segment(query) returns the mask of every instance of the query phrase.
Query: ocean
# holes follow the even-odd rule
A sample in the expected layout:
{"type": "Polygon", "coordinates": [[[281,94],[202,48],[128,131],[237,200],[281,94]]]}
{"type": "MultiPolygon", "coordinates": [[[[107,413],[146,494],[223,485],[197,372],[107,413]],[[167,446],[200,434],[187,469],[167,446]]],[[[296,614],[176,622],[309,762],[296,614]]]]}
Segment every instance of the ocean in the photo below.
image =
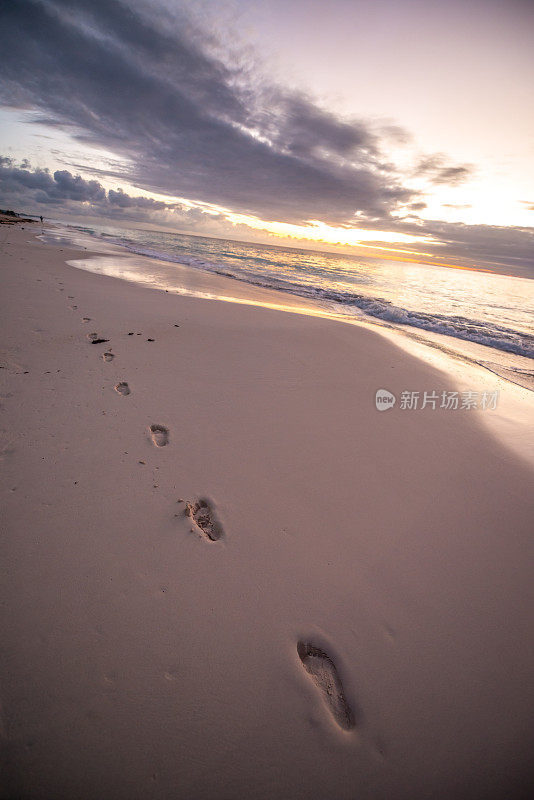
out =
{"type": "MultiPolygon", "coordinates": [[[[150,270],[152,285],[172,289],[172,264],[179,264],[273,290],[314,300],[327,312],[401,329],[433,344],[474,356],[515,372],[529,382],[534,376],[532,361],[534,357],[534,280],[522,277],[418,263],[332,253],[173,233],[99,225],[83,226],[69,225],[69,230],[118,245],[133,253],[158,259],[168,264],[159,279],[153,261],[150,270]],[[476,346],[466,351],[461,343],[476,346]]],[[[128,272],[129,280],[136,280],[136,270],[128,272]]],[[[147,274],[137,276],[146,285],[147,274]]]]}

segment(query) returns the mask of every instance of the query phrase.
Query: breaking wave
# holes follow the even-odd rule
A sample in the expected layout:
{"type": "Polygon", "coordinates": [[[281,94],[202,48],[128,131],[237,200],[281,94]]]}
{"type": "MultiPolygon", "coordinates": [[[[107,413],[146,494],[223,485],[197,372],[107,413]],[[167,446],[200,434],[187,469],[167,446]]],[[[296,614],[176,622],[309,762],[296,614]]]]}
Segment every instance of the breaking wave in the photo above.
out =
{"type": "MultiPolygon", "coordinates": [[[[347,276],[339,270],[338,262],[347,261],[344,257],[335,261],[327,254],[294,251],[227,241],[218,245],[212,243],[205,248],[209,257],[204,253],[192,252],[195,248],[188,245],[188,240],[198,238],[142,231],[145,241],[140,241],[120,235],[94,231],[80,226],[78,230],[99,236],[137,254],[206,271],[262,287],[316,300],[337,313],[369,316],[394,325],[410,326],[433,333],[442,334],[525,357],[534,358],[534,335],[488,320],[475,319],[462,315],[450,315],[406,308],[396,304],[383,297],[357,293],[346,288],[347,276]],[[287,259],[293,259],[292,268],[287,267],[287,259]],[[155,240],[156,248],[146,238],[155,240]],[[281,277],[286,272],[292,279],[281,277]],[[340,282],[346,284],[339,289],[340,282]],[[214,252],[219,245],[220,252],[214,252]]],[[[360,285],[368,286],[372,281],[361,272],[357,277],[349,276],[360,285]]],[[[489,302],[481,296],[479,303],[481,307],[489,302]]],[[[439,306],[441,298],[437,297],[433,305],[439,306]]],[[[431,297],[433,291],[431,286],[426,296],[431,297]]],[[[195,241],[196,250],[202,246],[195,241]]],[[[381,288],[375,285],[369,289],[381,288]]]]}

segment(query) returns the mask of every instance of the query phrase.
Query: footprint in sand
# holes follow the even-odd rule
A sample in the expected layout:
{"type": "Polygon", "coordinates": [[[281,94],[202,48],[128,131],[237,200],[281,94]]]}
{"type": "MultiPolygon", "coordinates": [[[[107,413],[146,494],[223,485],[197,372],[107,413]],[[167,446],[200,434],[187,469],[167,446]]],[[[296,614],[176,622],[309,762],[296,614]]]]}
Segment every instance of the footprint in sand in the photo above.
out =
{"type": "Polygon", "coordinates": [[[86,337],[92,344],[98,344],[105,343],[109,341],[109,339],[101,338],[97,333],[93,332],[94,333],[87,334],[86,337]]]}
{"type": "Polygon", "coordinates": [[[91,318],[87,317],[83,317],[82,320],[85,323],[89,322],[90,320],[91,322],[91,318]]]}
{"type": "Polygon", "coordinates": [[[150,432],[151,438],[155,446],[160,447],[167,446],[169,439],[169,431],[165,426],[161,425],[154,424],[150,426],[150,432]]]}
{"type": "Polygon", "coordinates": [[[102,359],[106,362],[111,362],[114,358],[115,357],[113,353],[109,352],[105,352],[104,354],[103,352],[102,359]]]}
{"type": "Polygon", "coordinates": [[[127,382],[120,382],[114,387],[115,391],[121,395],[125,396],[130,394],[131,392],[127,382]]]}
{"type": "Polygon", "coordinates": [[[338,725],[345,730],[351,730],[356,726],[354,714],[345,697],[342,684],[335,665],[328,655],[322,650],[309,643],[298,641],[297,646],[297,651],[304,668],[311,677],[313,681],[322,694],[325,703],[338,725]]]}
{"type": "Polygon", "coordinates": [[[185,515],[191,518],[203,536],[212,541],[217,541],[223,537],[223,529],[208,501],[203,498],[199,498],[198,500],[186,503],[185,511],[185,515]]]}

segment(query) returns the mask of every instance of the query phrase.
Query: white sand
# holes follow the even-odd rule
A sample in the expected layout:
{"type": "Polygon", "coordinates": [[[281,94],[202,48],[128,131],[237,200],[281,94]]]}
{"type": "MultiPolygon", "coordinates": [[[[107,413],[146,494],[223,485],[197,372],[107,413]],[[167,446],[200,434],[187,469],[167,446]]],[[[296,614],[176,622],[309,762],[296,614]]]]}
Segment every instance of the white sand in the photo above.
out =
{"type": "Polygon", "coordinates": [[[473,413],[375,411],[375,389],[454,389],[441,374],[370,331],[319,318],[168,294],[74,269],[63,263],[82,254],[43,245],[26,229],[0,227],[2,284],[2,596],[0,698],[3,719],[4,798],[58,800],[231,799],[405,800],[531,797],[534,791],[532,757],[534,685],[532,472],[489,434],[473,413]],[[111,341],[94,346],[86,336],[93,332],[111,341]],[[114,390],[125,382],[131,393],[114,390]]]}

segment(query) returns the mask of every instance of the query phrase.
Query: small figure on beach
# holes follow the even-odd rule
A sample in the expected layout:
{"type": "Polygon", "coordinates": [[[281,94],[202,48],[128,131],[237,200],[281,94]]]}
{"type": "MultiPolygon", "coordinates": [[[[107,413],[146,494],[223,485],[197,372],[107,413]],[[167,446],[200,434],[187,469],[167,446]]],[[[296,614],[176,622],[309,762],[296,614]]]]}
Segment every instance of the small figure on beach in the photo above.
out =
{"type": "Polygon", "coordinates": [[[41,224],[43,224],[43,217],[41,214],[40,219],[41,224]]]}

